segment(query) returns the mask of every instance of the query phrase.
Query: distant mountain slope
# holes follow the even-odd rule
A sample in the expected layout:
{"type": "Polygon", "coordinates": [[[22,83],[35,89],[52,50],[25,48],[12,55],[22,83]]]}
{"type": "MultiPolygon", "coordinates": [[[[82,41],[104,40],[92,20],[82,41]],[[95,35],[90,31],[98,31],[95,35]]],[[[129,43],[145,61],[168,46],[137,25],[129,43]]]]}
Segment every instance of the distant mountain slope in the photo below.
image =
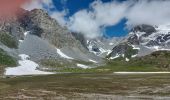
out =
{"type": "MultiPolygon", "coordinates": [[[[92,39],[85,38],[81,33],[77,33],[71,32],[65,27],[60,26],[58,22],[54,19],[49,16],[48,13],[40,9],[35,9],[31,11],[27,11],[23,9],[18,9],[19,12],[14,16],[7,20],[0,20],[0,48],[10,59],[14,59],[14,61],[21,59],[18,55],[24,54],[30,56],[29,60],[37,63],[40,65],[37,69],[41,70],[54,71],[61,69],[70,68],[83,68],[81,69],[95,68],[99,66],[103,66],[107,63],[106,67],[111,65],[106,62],[113,62],[119,65],[119,63],[132,65],[133,66],[137,65],[138,66],[143,63],[145,63],[144,66],[148,64],[156,67],[161,66],[169,68],[169,60],[167,60],[166,55],[169,55],[170,45],[170,25],[164,25],[158,26],[144,25],[146,24],[136,26],[132,29],[128,35],[124,37],[115,37],[111,38],[99,37],[92,39]],[[154,58],[155,53],[152,52],[156,52],[156,55],[159,55],[160,58],[154,58]],[[158,53],[155,51],[160,51],[158,53]]],[[[2,66],[9,66],[7,64],[2,66]]],[[[1,59],[0,66],[2,63],[1,59]]]]}
{"type": "MultiPolygon", "coordinates": [[[[155,26],[148,25],[142,24],[144,25],[139,25],[134,27],[131,31],[128,36],[125,37],[123,43],[128,44],[135,49],[138,49],[138,54],[137,52],[136,56],[144,56],[150,54],[155,51],[165,50],[169,51],[170,49],[170,37],[169,39],[170,33],[170,29],[169,25],[165,25],[155,26]]],[[[113,54],[113,52],[116,52],[113,47],[112,53],[110,54],[113,54]]],[[[112,58],[113,58],[117,55],[113,55],[112,58]]],[[[122,43],[118,44],[118,46],[122,45],[120,44],[122,43]]],[[[126,47],[121,47],[124,48],[126,47]]],[[[118,50],[117,52],[119,52],[118,50]]]]}
{"type": "MultiPolygon", "coordinates": [[[[59,63],[64,64],[68,67],[67,63],[71,63],[69,67],[81,67],[77,65],[81,62],[88,62],[93,63],[89,66],[93,67],[98,66],[97,63],[103,63],[103,59],[89,52],[85,45],[82,42],[76,35],[71,33],[67,28],[60,26],[57,21],[49,16],[48,13],[40,9],[35,9],[31,11],[27,11],[23,9],[18,9],[19,12],[14,16],[7,20],[0,20],[0,48],[2,49],[10,55],[17,59],[21,58],[17,55],[24,54],[25,54],[29,56],[31,60],[35,61],[41,65],[41,62],[45,60],[49,61],[50,60],[56,61],[59,63]],[[73,58],[71,59],[68,58],[73,58]]],[[[44,67],[46,66],[41,66],[44,67]]]]}

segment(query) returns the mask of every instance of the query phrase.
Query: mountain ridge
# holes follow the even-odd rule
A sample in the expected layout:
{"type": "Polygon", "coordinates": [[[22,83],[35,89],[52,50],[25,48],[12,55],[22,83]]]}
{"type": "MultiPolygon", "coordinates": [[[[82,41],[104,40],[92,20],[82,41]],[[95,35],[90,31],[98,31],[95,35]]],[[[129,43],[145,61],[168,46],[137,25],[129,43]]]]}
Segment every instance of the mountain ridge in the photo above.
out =
{"type": "Polygon", "coordinates": [[[23,54],[29,56],[30,60],[34,61],[40,65],[38,68],[40,71],[45,69],[48,71],[62,70],[69,68],[85,68],[83,69],[91,68],[95,68],[101,66],[107,66],[107,62],[113,60],[120,59],[126,62],[130,62],[132,58],[133,59],[138,59],[138,57],[144,57],[151,54],[156,51],[165,50],[167,51],[170,50],[168,41],[170,40],[169,36],[170,34],[169,27],[163,26],[158,26],[144,25],[146,24],[135,26],[127,36],[123,37],[117,37],[109,38],[99,37],[92,39],[85,38],[81,33],[70,32],[66,27],[60,26],[58,22],[54,19],[49,16],[48,13],[40,9],[36,9],[29,11],[23,10],[25,9],[20,9],[20,15],[15,15],[12,19],[1,21],[0,26],[0,48],[2,49],[13,58],[20,60],[19,55],[23,54]]]}

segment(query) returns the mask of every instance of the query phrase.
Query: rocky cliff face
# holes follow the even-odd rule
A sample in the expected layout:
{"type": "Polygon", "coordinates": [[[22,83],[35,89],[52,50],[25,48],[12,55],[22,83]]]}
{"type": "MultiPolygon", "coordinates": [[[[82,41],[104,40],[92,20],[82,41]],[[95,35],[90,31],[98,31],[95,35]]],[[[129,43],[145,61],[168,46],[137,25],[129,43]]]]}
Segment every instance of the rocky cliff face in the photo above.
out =
{"type": "Polygon", "coordinates": [[[138,53],[138,49],[127,43],[122,43],[118,45],[113,48],[111,53],[108,55],[109,59],[115,59],[121,57],[127,59],[128,59],[136,57],[137,53],[138,53]]]}
{"type": "Polygon", "coordinates": [[[95,65],[99,65],[103,64],[103,59],[107,58],[109,59],[113,59],[117,58],[122,57],[127,61],[132,58],[147,55],[155,51],[164,50],[170,50],[170,26],[168,25],[159,26],[141,25],[134,27],[131,31],[128,36],[108,39],[109,38],[100,37],[93,39],[89,39],[85,38],[82,34],[69,32],[66,27],[61,27],[56,20],[51,18],[48,13],[40,9],[35,9],[31,11],[27,11],[19,8],[19,11],[16,15],[7,20],[0,20],[0,48],[7,52],[10,55],[18,59],[20,58],[16,57],[20,54],[24,54],[29,55],[31,60],[38,62],[44,61],[49,59],[55,61],[60,65],[67,64],[67,66],[70,64],[76,66],[80,61],[87,62],[95,63],[95,65]]]}
{"type": "MultiPolygon", "coordinates": [[[[123,42],[124,44],[128,44],[135,49],[135,48],[138,49],[137,57],[138,56],[144,56],[149,54],[155,51],[164,50],[170,50],[170,29],[169,25],[154,26],[148,25],[137,25],[139,26],[135,26],[131,31],[128,36],[126,36],[123,42]]],[[[121,43],[117,45],[117,47],[121,47],[122,49],[118,50],[114,48],[113,49],[111,54],[113,59],[115,57],[117,56],[114,54],[119,54],[120,51],[124,50],[125,47],[126,49],[126,45],[125,45],[122,47],[121,43]]]]}
{"type": "Polygon", "coordinates": [[[25,29],[31,32],[31,34],[37,35],[38,36],[49,41],[51,43],[57,47],[60,48],[67,46],[77,47],[81,48],[81,44],[75,38],[67,29],[60,26],[57,21],[51,18],[45,11],[38,9],[34,9],[26,14],[20,22],[21,22],[25,29]]]}
{"type": "Polygon", "coordinates": [[[170,27],[168,29],[168,25],[158,26],[152,27],[154,26],[146,25],[140,25],[142,26],[137,26],[134,28],[133,29],[129,36],[128,41],[130,43],[134,45],[141,45],[149,47],[152,47],[157,46],[161,48],[165,48],[168,47],[169,43],[169,39],[170,33],[169,29],[170,27]]]}
{"type": "Polygon", "coordinates": [[[8,32],[9,33],[16,37],[19,40],[23,40],[24,36],[24,32],[29,31],[30,31],[30,33],[38,36],[42,38],[43,39],[47,40],[54,45],[59,48],[61,48],[65,46],[69,46],[82,48],[80,42],[76,40],[74,36],[70,33],[69,32],[66,28],[61,27],[56,20],[52,19],[45,11],[39,9],[35,9],[31,11],[30,12],[23,9],[20,9],[20,11],[19,15],[17,14],[10,19],[3,21],[5,20],[1,20],[0,23],[0,31],[8,32]]]}
{"type": "Polygon", "coordinates": [[[60,61],[57,63],[62,63],[62,64],[70,62],[70,61],[74,63],[74,68],[76,65],[76,61],[98,63],[102,61],[102,59],[91,53],[88,50],[85,43],[83,43],[84,37],[79,34],[76,33],[74,34],[68,31],[67,28],[63,27],[60,26],[57,21],[49,16],[48,13],[40,9],[35,9],[31,11],[27,11],[23,9],[19,9],[19,12],[14,16],[7,20],[1,20],[0,23],[0,36],[4,32],[6,36],[11,37],[15,42],[16,40],[16,48],[12,48],[5,44],[5,42],[0,41],[0,48],[1,48],[13,56],[15,56],[18,60],[17,55],[21,54],[25,54],[30,56],[30,59],[37,62],[41,62],[41,60],[52,59],[57,59],[54,61],[60,61]]]}

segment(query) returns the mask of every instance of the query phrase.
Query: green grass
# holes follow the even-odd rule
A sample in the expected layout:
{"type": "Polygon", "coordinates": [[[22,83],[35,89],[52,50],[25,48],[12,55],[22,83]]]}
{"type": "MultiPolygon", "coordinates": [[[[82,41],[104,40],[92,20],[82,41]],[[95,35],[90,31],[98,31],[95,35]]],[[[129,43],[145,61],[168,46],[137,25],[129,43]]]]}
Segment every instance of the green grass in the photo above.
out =
{"type": "MultiPolygon", "coordinates": [[[[62,72],[72,72],[76,73],[83,72],[94,72],[90,70],[94,70],[92,69],[84,69],[76,67],[78,63],[79,64],[83,64],[88,66],[88,65],[90,66],[94,64],[92,62],[88,62],[76,60],[69,60],[71,61],[63,60],[65,61],[61,60],[61,61],[54,59],[43,59],[45,60],[41,60],[40,63],[42,66],[48,68],[53,70],[51,71],[62,72]]],[[[47,69],[46,71],[48,71],[47,69]]]]}
{"type": "Polygon", "coordinates": [[[100,67],[98,68],[111,69],[109,71],[113,72],[120,71],[145,71],[143,72],[148,71],[162,71],[162,69],[156,67],[151,65],[143,64],[136,62],[132,62],[118,61],[110,61],[112,62],[108,62],[107,65],[100,67]]]}
{"type": "Polygon", "coordinates": [[[169,71],[169,70],[162,68],[160,68],[154,65],[145,63],[141,61],[142,62],[138,61],[140,62],[135,61],[137,62],[126,62],[122,60],[122,61],[120,60],[116,60],[118,61],[108,61],[106,65],[97,67],[95,68],[90,68],[86,69],[80,68],[64,67],[57,67],[59,68],[63,68],[59,70],[54,70],[57,72],[65,72],[80,73],[111,73],[119,71],[136,71],[134,72],[139,71],[139,72],[141,71],[148,72],[152,71],[150,72],[155,71],[169,71]]]}
{"type": "Polygon", "coordinates": [[[138,50],[137,49],[133,49],[133,48],[129,46],[125,52],[125,57],[130,58],[131,58],[132,55],[134,55],[138,54],[138,50]]]}
{"type": "Polygon", "coordinates": [[[16,39],[14,37],[7,33],[1,32],[0,33],[0,42],[7,46],[7,47],[12,48],[18,48],[18,43],[16,39]]]}
{"type": "MultiPolygon", "coordinates": [[[[64,65],[58,64],[58,62],[57,61],[49,60],[50,61],[46,60],[45,61],[44,65],[48,68],[60,68],[57,70],[53,70],[59,72],[64,72],[81,73],[110,73],[120,71],[142,71],[146,72],[155,71],[170,71],[170,52],[166,51],[163,51],[159,52],[155,52],[151,54],[144,57],[137,58],[133,58],[128,62],[125,61],[125,58],[120,57],[116,59],[105,62],[107,63],[103,66],[101,66],[94,68],[85,69],[81,68],[71,67],[69,66],[76,66],[77,62],[78,63],[91,66],[93,64],[90,62],[74,61],[67,63],[69,62],[61,63],[64,65]],[[66,66],[68,67],[65,67],[66,66]]],[[[135,52],[131,53],[132,54],[135,52]]]]}
{"type": "Polygon", "coordinates": [[[42,65],[48,68],[62,68],[69,65],[70,64],[64,63],[63,63],[60,61],[53,59],[45,59],[40,61],[41,65],[42,65]]]}
{"type": "Polygon", "coordinates": [[[66,72],[81,73],[110,73],[120,71],[142,71],[146,72],[153,71],[169,71],[169,69],[160,67],[157,66],[156,62],[158,62],[158,60],[154,60],[155,63],[154,63],[149,59],[142,60],[138,58],[134,59],[132,59],[128,62],[127,62],[122,58],[118,58],[118,59],[107,61],[105,65],[104,66],[100,66],[95,68],[84,69],[80,68],[65,68],[61,70],[58,71],[61,72],[66,72]]]}
{"type": "Polygon", "coordinates": [[[110,72],[119,71],[145,71],[143,72],[152,71],[170,71],[170,52],[168,51],[157,51],[159,52],[155,52],[149,55],[143,57],[139,57],[138,59],[138,57],[130,59],[130,61],[128,62],[125,61],[125,58],[120,57],[116,59],[108,61],[106,65],[98,68],[105,69],[109,69],[110,72]]]}
{"type": "Polygon", "coordinates": [[[15,66],[17,65],[17,61],[12,57],[7,54],[4,50],[0,49],[0,66],[12,66],[10,67],[15,66]]]}

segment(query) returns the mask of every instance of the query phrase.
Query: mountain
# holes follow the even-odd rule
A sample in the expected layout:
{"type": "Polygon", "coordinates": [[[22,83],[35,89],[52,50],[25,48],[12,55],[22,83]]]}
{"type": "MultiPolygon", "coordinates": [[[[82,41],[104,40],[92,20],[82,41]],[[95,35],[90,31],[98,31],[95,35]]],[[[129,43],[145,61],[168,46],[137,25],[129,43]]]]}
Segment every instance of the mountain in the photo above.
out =
{"type": "Polygon", "coordinates": [[[99,38],[92,39],[88,39],[86,40],[87,44],[87,47],[89,51],[100,57],[106,57],[110,52],[111,54],[111,49],[115,46],[119,44],[122,40],[124,38],[120,37],[109,38],[101,37],[97,37],[99,38]]]}
{"type": "Polygon", "coordinates": [[[169,70],[170,66],[170,62],[169,64],[170,60],[170,52],[165,50],[160,50],[162,51],[157,51],[150,54],[146,56],[135,59],[137,60],[135,61],[139,60],[145,64],[150,64],[151,66],[155,66],[155,67],[164,69],[165,70],[169,70]]]}
{"type": "Polygon", "coordinates": [[[170,37],[169,39],[170,33],[170,26],[168,25],[155,26],[155,27],[147,25],[140,25],[142,26],[138,26],[134,28],[130,34],[128,41],[129,42],[134,45],[141,45],[153,48],[157,47],[158,51],[160,49],[167,49],[165,48],[169,49],[169,44],[170,40],[169,42],[170,37]]]}
{"type": "MultiPolygon", "coordinates": [[[[8,75],[12,75],[15,73],[10,71],[16,71],[17,75],[22,74],[17,71],[21,72],[21,70],[27,70],[30,74],[38,72],[43,73],[42,71],[48,71],[52,72],[59,71],[70,70],[79,68],[83,69],[94,68],[101,66],[109,66],[108,62],[112,61],[117,64],[120,63],[127,65],[136,64],[135,62],[139,62],[139,66],[141,64],[140,61],[147,63],[146,59],[150,59],[147,61],[152,61],[154,53],[160,55],[161,59],[160,63],[164,66],[170,66],[166,64],[168,63],[163,63],[163,59],[166,58],[166,55],[162,55],[162,52],[166,54],[170,48],[170,26],[168,25],[153,26],[149,25],[138,25],[132,28],[128,35],[124,37],[112,37],[114,38],[98,37],[93,39],[85,38],[83,34],[79,33],[71,32],[65,27],[60,26],[58,22],[54,19],[49,16],[48,13],[40,9],[36,9],[29,11],[22,9],[18,9],[16,15],[8,19],[0,19],[0,57],[6,61],[0,61],[0,66],[3,69],[7,67],[18,66],[17,69],[6,68],[8,75]],[[26,68],[24,62],[29,62],[30,69],[26,68]],[[36,71],[40,69],[41,71],[36,71]]],[[[153,63],[155,66],[160,64],[153,63]]],[[[155,61],[160,61],[155,58],[155,61]]]]}
{"type": "MultiPolygon", "coordinates": [[[[9,19],[1,19],[0,22],[0,49],[1,49],[13,59],[20,60],[20,56],[21,54],[28,55],[30,60],[34,61],[40,65],[39,69],[43,69],[48,66],[47,64],[44,66],[44,62],[49,62],[48,64],[54,63],[54,64],[58,63],[58,66],[54,66],[56,67],[60,66],[67,67],[77,67],[88,66],[84,64],[86,64],[90,67],[95,67],[99,65],[97,64],[103,63],[103,59],[89,52],[87,48],[77,36],[80,34],[74,33],[76,34],[70,33],[68,29],[59,25],[57,21],[49,16],[48,13],[40,9],[35,9],[31,11],[29,11],[19,8],[18,11],[15,16],[13,16],[9,19]]],[[[54,68],[48,68],[51,70],[54,68]]]]}
{"type": "MultiPolygon", "coordinates": [[[[133,56],[137,56],[139,57],[148,55],[152,53],[153,52],[163,50],[170,50],[170,37],[169,39],[170,33],[170,27],[169,25],[165,25],[155,26],[148,25],[142,24],[144,25],[140,25],[136,26],[133,28],[132,29],[128,35],[128,36],[125,37],[123,42],[122,42],[112,49],[112,51],[110,55],[109,54],[110,59],[116,58],[123,54],[124,55],[126,55],[125,53],[129,51],[124,49],[126,48],[127,50],[127,47],[131,48],[131,51],[133,48],[133,51],[137,51],[136,54],[131,55],[131,58],[135,57],[133,56]],[[122,47],[122,43],[124,44],[122,47]],[[118,50],[116,49],[119,48],[118,50]],[[123,49],[123,53],[122,52],[123,49]]],[[[129,54],[131,54],[130,51],[129,54]]],[[[129,58],[128,56],[127,58],[129,58]]]]}

